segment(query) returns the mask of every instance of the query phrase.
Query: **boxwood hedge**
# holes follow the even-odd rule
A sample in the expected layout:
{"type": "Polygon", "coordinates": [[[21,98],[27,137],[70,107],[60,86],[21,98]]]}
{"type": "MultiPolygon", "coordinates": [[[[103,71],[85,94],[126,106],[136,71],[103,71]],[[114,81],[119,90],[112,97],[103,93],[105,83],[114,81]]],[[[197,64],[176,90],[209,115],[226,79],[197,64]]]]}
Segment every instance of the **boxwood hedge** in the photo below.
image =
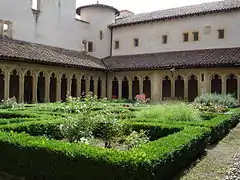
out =
{"type": "MultiPolygon", "coordinates": [[[[0,170],[30,180],[55,179],[59,180],[64,179],[81,179],[85,180],[98,179],[111,180],[115,179],[134,180],[171,179],[185,167],[190,164],[203,153],[207,143],[214,143],[223,137],[234,126],[239,122],[240,114],[230,115],[219,115],[210,120],[194,122],[184,122],[174,121],[170,123],[147,120],[143,122],[125,121],[135,130],[143,129],[149,131],[153,141],[128,151],[123,151],[67,142],[56,140],[62,138],[58,127],[63,121],[62,116],[56,116],[52,114],[46,115],[44,121],[44,114],[37,117],[31,115],[32,121],[25,121],[21,123],[16,123],[20,117],[15,117],[16,122],[12,119],[13,124],[0,124],[0,170]],[[48,139],[42,136],[47,134],[56,139],[48,139]]],[[[35,115],[39,115],[36,111],[35,115]]]]}
{"type": "Polygon", "coordinates": [[[141,146],[127,151],[121,151],[71,143],[64,142],[56,140],[48,140],[43,137],[38,137],[23,133],[9,132],[0,131],[0,160],[1,158],[0,169],[19,176],[23,176],[27,179],[102,179],[145,179],[169,179],[187,165],[199,156],[204,150],[210,130],[207,128],[193,127],[185,128],[178,132],[141,146]]]}

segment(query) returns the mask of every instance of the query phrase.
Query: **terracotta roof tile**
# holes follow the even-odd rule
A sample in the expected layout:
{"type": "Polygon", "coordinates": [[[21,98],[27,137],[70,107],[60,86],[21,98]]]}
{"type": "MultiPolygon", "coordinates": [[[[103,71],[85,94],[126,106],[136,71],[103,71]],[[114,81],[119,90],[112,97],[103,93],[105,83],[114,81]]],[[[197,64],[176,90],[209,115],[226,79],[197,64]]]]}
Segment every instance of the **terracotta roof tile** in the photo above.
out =
{"type": "Polygon", "coordinates": [[[82,68],[95,69],[106,69],[106,67],[101,61],[101,60],[74,50],[69,50],[61,48],[49,46],[22,41],[7,39],[0,39],[0,57],[4,58],[13,59],[19,59],[30,60],[34,62],[51,64],[69,66],[82,68]]]}
{"type": "Polygon", "coordinates": [[[109,70],[114,71],[138,70],[143,69],[166,69],[174,67],[179,68],[198,67],[235,66],[240,65],[240,48],[220,48],[218,49],[211,49],[199,50],[183,51],[167,52],[148,54],[129,55],[121,56],[115,56],[106,58],[102,61],[105,63],[109,70]]]}
{"type": "Polygon", "coordinates": [[[221,1],[206,3],[194,5],[175,8],[170,9],[162,10],[146,13],[137,14],[126,17],[127,18],[120,19],[115,23],[110,25],[110,27],[115,27],[119,26],[135,24],[153,21],[156,21],[169,19],[188,16],[197,15],[216,12],[220,12],[232,10],[236,9],[240,9],[240,0],[224,0],[226,1],[221,1]]]}

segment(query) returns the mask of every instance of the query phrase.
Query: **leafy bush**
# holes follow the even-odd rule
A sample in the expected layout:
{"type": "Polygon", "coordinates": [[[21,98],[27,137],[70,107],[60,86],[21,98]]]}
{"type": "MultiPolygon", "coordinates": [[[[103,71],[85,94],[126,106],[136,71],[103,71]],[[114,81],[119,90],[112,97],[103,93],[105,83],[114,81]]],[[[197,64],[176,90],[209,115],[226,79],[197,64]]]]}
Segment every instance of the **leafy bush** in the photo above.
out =
{"type": "Polygon", "coordinates": [[[195,109],[190,105],[188,105],[184,103],[164,103],[166,104],[158,105],[150,106],[150,107],[142,109],[141,111],[136,111],[135,114],[136,118],[140,118],[145,119],[143,118],[159,121],[200,121],[201,119],[199,111],[195,109]]]}
{"type": "Polygon", "coordinates": [[[233,107],[237,105],[237,101],[236,98],[235,98],[230,94],[224,95],[226,94],[219,94],[213,93],[215,94],[205,94],[197,97],[194,101],[194,103],[205,104],[207,106],[211,106],[213,104],[217,104],[229,107],[233,107]]]}
{"type": "Polygon", "coordinates": [[[69,118],[63,123],[60,126],[60,130],[64,137],[68,139],[71,142],[78,142],[82,141],[82,138],[91,138],[93,134],[92,133],[92,132],[94,128],[94,120],[92,117],[82,116],[82,115],[74,118],[73,117],[69,118]]]}
{"type": "Polygon", "coordinates": [[[193,106],[197,109],[201,111],[213,112],[222,113],[228,111],[228,107],[220,104],[215,104],[209,103],[211,104],[199,103],[194,103],[193,106]]]}
{"type": "Polygon", "coordinates": [[[149,142],[149,137],[147,136],[147,132],[142,130],[140,132],[134,131],[129,135],[125,137],[124,142],[123,144],[126,145],[126,146],[128,150],[132,148],[139,147],[139,146],[148,142],[149,142]]]}
{"type": "Polygon", "coordinates": [[[138,104],[149,104],[150,103],[150,99],[145,96],[147,95],[143,94],[140,94],[136,95],[135,99],[138,104]]]}
{"type": "Polygon", "coordinates": [[[17,101],[15,97],[11,98],[10,98],[6,100],[3,100],[1,104],[0,103],[0,108],[4,109],[13,108],[18,108],[23,107],[23,104],[21,104],[17,103],[17,101]]]}

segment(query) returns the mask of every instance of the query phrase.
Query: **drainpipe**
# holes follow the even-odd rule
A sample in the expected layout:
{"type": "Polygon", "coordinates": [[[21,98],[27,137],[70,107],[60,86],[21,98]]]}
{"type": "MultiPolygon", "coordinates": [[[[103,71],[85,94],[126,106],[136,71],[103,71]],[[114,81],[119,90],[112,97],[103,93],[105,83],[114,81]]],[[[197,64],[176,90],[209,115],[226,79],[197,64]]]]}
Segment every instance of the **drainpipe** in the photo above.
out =
{"type": "Polygon", "coordinates": [[[110,38],[110,58],[112,55],[112,44],[113,34],[113,30],[114,29],[110,28],[111,37],[110,38]]]}

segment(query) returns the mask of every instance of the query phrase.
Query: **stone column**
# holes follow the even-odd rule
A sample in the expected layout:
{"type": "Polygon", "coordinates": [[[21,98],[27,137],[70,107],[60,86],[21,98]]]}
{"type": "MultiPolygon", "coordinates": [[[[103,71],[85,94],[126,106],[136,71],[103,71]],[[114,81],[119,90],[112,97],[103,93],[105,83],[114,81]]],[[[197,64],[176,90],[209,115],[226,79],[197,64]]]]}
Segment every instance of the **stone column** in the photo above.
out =
{"type": "Polygon", "coordinates": [[[107,91],[107,95],[108,99],[112,99],[112,78],[110,77],[108,77],[107,91]]]}
{"type": "Polygon", "coordinates": [[[188,101],[188,78],[187,75],[184,79],[184,100],[188,101]]]}
{"type": "Polygon", "coordinates": [[[143,77],[140,77],[139,82],[139,93],[142,94],[143,94],[143,77]]]}
{"type": "Polygon", "coordinates": [[[72,80],[70,76],[68,76],[67,79],[67,96],[71,96],[71,88],[72,80]]]}
{"type": "Polygon", "coordinates": [[[81,77],[79,76],[76,77],[77,81],[77,97],[80,97],[81,95],[81,77]]]}
{"type": "Polygon", "coordinates": [[[57,77],[55,78],[57,78],[56,89],[56,101],[61,101],[61,77],[59,76],[57,77]]]}
{"type": "Polygon", "coordinates": [[[37,88],[38,78],[35,73],[32,78],[33,78],[33,82],[32,93],[33,91],[32,96],[32,103],[37,103],[37,88]]]}
{"type": "Polygon", "coordinates": [[[98,94],[98,77],[94,77],[94,95],[97,96],[98,94]]]}
{"type": "Polygon", "coordinates": [[[205,75],[205,83],[206,89],[206,93],[211,93],[211,82],[212,78],[208,73],[204,73],[205,75]]]}
{"type": "Polygon", "coordinates": [[[19,102],[22,103],[24,102],[24,81],[25,77],[24,79],[24,74],[21,72],[19,72],[19,102]]]}
{"type": "Polygon", "coordinates": [[[175,96],[175,78],[173,78],[175,77],[171,78],[171,98],[174,98],[175,96]]]}
{"type": "Polygon", "coordinates": [[[106,98],[107,97],[106,92],[106,78],[102,78],[101,76],[101,96],[102,98],[106,98]]]}
{"type": "Polygon", "coordinates": [[[86,77],[86,95],[89,94],[90,90],[90,77],[86,77]]]}
{"type": "Polygon", "coordinates": [[[226,94],[226,80],[222,75],[221,79],[222,77],[222,90],[221,88],[222,94],[226,94]]]}
{"type": "Polygon", "coordinates": [[[132,97],[132,80],[131,77],[128,83],[129,83],[129,98],[131,101],[132,97]]]}
{"type": "Polygon", "coordinates": [[[118,99],[122,99],[122,80],[121,77],[118,81],[118,99]]]}
{"type": "Polygon", "coordinates": [[[162,91],[162,87],[161,89],[162,84],[160,80],[160,76],[158,72],[154,72],[151,77],[151,94],[153,102],[157,102],[161,101],[162,91]]]}
{"type": "Polygon", "coordinates": [[[10,79],[10,72],[6,71],[4,75],[4,100],[7,100],[9,97],[9,93],[10,79]]]}
{"type": "Polygon", "coordinates": [[[50,102],[50,78],[48,74],[45,74],[45,90],[44,97],[45,95],[44,100],[46,102],[50,102]]]}

